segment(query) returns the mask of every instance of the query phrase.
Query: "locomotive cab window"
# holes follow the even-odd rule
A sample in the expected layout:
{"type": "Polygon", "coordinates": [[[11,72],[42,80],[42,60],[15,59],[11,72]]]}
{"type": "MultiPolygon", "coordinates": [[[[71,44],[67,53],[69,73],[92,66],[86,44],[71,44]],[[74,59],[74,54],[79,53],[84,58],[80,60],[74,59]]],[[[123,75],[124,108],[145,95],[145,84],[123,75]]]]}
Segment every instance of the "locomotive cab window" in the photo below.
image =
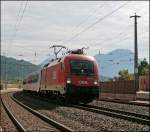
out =
{"type": "Polygon", "coordinates": [[[94,75],[94,63],[92,61],[82,60],[71,60],[70,62],[70,66],[71,74],[80,75],[94,75]]]}

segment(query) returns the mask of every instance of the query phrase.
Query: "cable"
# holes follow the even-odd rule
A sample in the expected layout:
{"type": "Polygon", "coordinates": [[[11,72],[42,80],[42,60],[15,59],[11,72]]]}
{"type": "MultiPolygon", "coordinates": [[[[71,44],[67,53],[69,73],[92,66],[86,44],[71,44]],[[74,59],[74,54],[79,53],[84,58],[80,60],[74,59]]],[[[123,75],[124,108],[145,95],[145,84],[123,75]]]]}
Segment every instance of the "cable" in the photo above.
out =
{"type": "MultiPolygon", "coordinates": [[[[128,40],[133,37],[131,36],[125,36],[124,38],[120,39],[116,42],[115,41],[116,44],[123,41],[128,40]]],[[[117,35],[116,38],[114,37],[107,40],[107,39],[101,42],[101,43],[105,43],[106,41],[110,41],[110,42],[107,42],[111,44],[106,44],[108,45],[105,44],[104,46],[108,46],[112,44],[113,43],[110,43],[111,42],[113,41],[111,41],[109,40],[113,40],[119,37],[117,35]]],[[[137,35],[141,35],[139,36],[143,35],[143,34],[148,32],[148,30],[146,30],[141,32],[137,35]]],[[[101,47],[103,44],[100,44],[101,47]]],[[[95,45],[99,44],[97,43],[98,44],[93,44],[95,45]]],[[[122,31],[122,33],[123,33],[123,32],[122,31]]]]}
{"type": "MultiPolygon", "coordinates": [[[[71,34],[71,37],[73,35],[74,31],[76,31],[78,28],[79,27],[85,22],[89,20],[90,17],[94,15],[97,11],[97,9],[96,9],[84,19],[74,27],[74,29],[71,34]]],[[[103,4],[101,5],[97,6],[100,8],[101,8],[105,5],[103,4]]],[[[91,11],[90,10],[90,12],[91,12],[91,11]]]]}
{"type": "Polygon", "coordinates": [[[22,14],[21,13],[20,18],[19,20],[19,15],[21,12],[21,8],[22,10],[23,6],[24,5],[20,4],[20,7],[17,20],[14,27],[15,27],[14,32],[13,36],[12,34],[12,39],[10,39],[10,42],[8,43],[10,43],[8,48],[8,52],[11,53],[12,49],[12,47],[14,40],[16,37],[17,33],[19,29],[19,27],[22,21],[25,11],[27,6],[28,0],[27,0],[24,7],[22,14]],[[10,51],[10,49],[11,49],[11,50],[10,51]]]}
{"type": "Polygon", "coordinates": [[[102,63],[99,64],[101,64],[100,69],[106,69],[108,67],[115,65],[119,65],[125,62],[130,63],[132,64],[134,61],[135,60],[131,58],[128,60],[120,60],[116,62],[112,62],[110,66],[110,64],[102,65],[102,63]]]}
{"type": "MultiPolygon", "coordinates": [[[[132,25],[128,25],[125,29],[125,31],[123,31],[117,34],[115,37],[111,38],[107,38],[99,42],[98,42],[95,44],[93,45],[96,45],[100,43],[105,43],[106,41],[110,41],[115,39],[119,39],[117,38],[125,35],[123,34],[126,33],[127,29],[128,28],[132,25]]],[[[104,44],[99,44],[102,45],[104,44]]]]}
{"type": "MultiPolygon", "coordinates": [[[[92,14],[90,15],[87,16],[84,20],[79,23],[76,27],[77,28],[83,24],[85,22],[92,16],[93,16],[93,13],[94,14],[98,11],[96,10],[98,9],[94,10],[92,14]]],[[[104,4],[100,6],[98,7],[101,8],[105,5],[104,4]]]]}
{"type": "Polygon", "coordinates": [[[63,43],[63,44],[67,42],[72,40],[80,35],[85,32],[89,29],[91,28],[106,18],[110,16],[117,11],[122,8],[127,4],[128,4],[128,1],[122,5],[118,8],[114,10],[106,15],[98,19],[97,21],[90,25],[86,28],[80,32],[76,34],[70,39],[63,43]]]}
{"type": "Polygon", "coordinates": [[[15,31],[19,20],[19,15],[20,17],[21,10],[23,6],[23,3],[21,2],[19,10],[17,17],[16,23],[15,24],[14,29],[15,31]]]}
{"type": "Polygon", "coordinates": [[[28,3],[28,0],[27,0],[24,7],[22,14],[17,25],[16,24],[16,28],[12,41],[13,44],[13,40],[14,40],[19,29],[19,27],[21,23],[24,16],[25,11],[28,3]]]}
{"type": "MultiPolygon", "coordinates": [[[[17,19],[14,26],[14,35],[13,33],[11,40],[10,38],[9,42],[11,45],[12,42],[12,40],[15,35],[16,29],[19,19],[20,14],[23,7],[23,2],[20,3],[20,8],[18,10],[17,19]]],[[[9,48],[10,46],[9,44],[9,48]]],[[[9,52],[9,49],[8,50],[9,52]]]]}
{"type": "Polygon", "coordinates": [[[12,39],[11,38],[9,43],[10,43],[8,49],[9,54],[12,51],[12,46],[17,34],[17,33],[19,29],[19,26],[20,26],[21,22],[22,22],[27,5],[28,4],[28,0],[26,1],[24,8],[23,8],[22,14],[20,15],[20,17],[19,17],[19,15],[21,11],[22,5],[19,10],[18,17],[16,24],[15,24],[15,30],[14,30],[14,33],[12,37],[12,39]],[[11,49],[11,51],[9,51],[11,49]],[[20,18],[20,19],[19,18],[20,18]]]}

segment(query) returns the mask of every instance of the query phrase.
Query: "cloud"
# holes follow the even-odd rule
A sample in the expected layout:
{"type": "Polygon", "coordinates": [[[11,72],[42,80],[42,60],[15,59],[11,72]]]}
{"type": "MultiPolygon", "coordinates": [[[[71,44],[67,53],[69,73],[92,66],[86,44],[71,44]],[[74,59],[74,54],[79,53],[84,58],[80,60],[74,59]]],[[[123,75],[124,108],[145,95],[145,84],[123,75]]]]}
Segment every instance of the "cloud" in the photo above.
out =
{"type": "Polygon", "coordinates": [[[109,17],[105,19],[71,41],[67,41],[75,35],[80,32],[100,18],[122,5],[126,1],[88,1],[84,2],[74,1],[67,2],[63,1],[62,2],[58,1],[43,1],[45,2],[37,1],[29,1],[21,24],[18,28],[19,29],[13,43],[11,45],[10,41],[14,33],[14,25],[15,25],[20,7],[25,5],[25,1],[16,2],[14,1],[2,1],[1,10],[1,24],[2,52],[7,52],[7,56],[12,56],[16,58],[20,58],[17,55],[21,53],[24,54],[24,59],[31,61],[35,58],[34,54],[35,50],[38,54],[36,63],[40,63],[42,58],[45,58],[49,51],[48,47],[53,44],[61,44],[65,41],[64,45],[72,49],[84,47],[90,47],[87,53],[91,55],[95,55],[100,49],[103,54],[117,48],[125,48],[129,49],[133,51],[134,47],[133,35],[134,27],[133,19],[128,18],[136,12],[141,16],[138,21],[139,57],[144,57],[148,58],[149,48],[149,42],[148,34],[149,32],[145,32],[146,31],[149,26],[149,3],[145,1],[132,1],[109,17]],[[146,33],[140,34],[142,32],[146,33]]]}

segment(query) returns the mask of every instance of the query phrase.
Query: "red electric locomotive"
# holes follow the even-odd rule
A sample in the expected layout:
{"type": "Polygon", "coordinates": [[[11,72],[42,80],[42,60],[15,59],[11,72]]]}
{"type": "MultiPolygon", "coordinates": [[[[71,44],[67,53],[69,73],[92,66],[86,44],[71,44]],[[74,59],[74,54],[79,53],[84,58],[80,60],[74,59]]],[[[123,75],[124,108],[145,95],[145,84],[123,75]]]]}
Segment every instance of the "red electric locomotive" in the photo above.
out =
{"type": "Polygon", "coordinates": [[[68,54],[61,58],[57,58],[57,53],[59,52],[55,52],[56,56],[56,59],[51,61],[43,67],[40,71],[33,74],[32,74],[25,79],[24,84],[24,90],[29,90],[33,91],[49,93],[54,94],[61,95],[64,97],[74,97],[77,99],[85,99],[83,100],[89,99],[91,100],[99,96],[99,83],[98,66],[94,58],[95,57],[88,56],[84,54],[83,53],[83,49],[80,49],[75,51],[70,51],[69,54],[68,54]],[[31,75],[32,76],[34,76],[34,82],[28,80],[29,78],[32,79],[31,75]]]}

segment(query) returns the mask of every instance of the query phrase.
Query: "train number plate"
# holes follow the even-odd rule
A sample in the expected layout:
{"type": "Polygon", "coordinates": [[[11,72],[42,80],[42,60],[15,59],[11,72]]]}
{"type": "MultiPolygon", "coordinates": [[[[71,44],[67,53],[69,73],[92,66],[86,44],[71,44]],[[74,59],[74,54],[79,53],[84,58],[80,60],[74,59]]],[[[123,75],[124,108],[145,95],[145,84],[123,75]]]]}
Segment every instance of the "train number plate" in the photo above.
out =
{"type": "Polygon", "coordinates": [[[78,81],[79,84],[88,84],[88,82],[86,81],[78,81]]]}

